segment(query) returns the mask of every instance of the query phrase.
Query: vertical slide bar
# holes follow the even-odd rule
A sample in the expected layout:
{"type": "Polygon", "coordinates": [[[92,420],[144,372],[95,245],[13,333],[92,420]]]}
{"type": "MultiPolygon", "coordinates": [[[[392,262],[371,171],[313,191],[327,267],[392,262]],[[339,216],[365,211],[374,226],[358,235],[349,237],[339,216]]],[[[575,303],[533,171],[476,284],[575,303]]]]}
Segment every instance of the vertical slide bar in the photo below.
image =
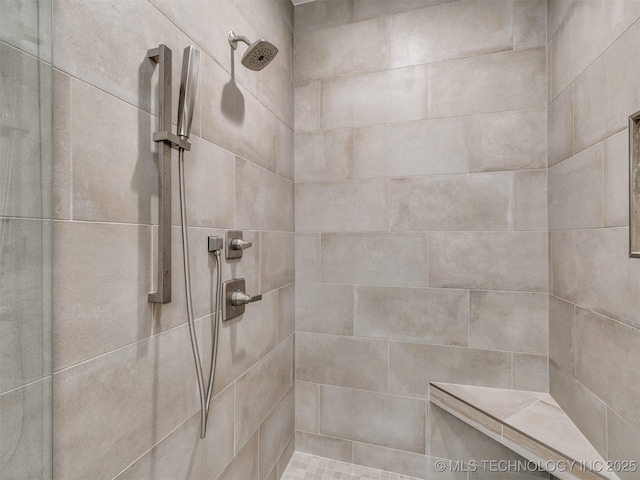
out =
{"type": "MultiPolygon", "coordinates": [[[[157,277],[157,291],[148,294],[148,302],[165,304],[171,302],[171,195],[172,191],[171,164],[172,147],[170,142],[164,141],[158,141],[160,177],[161,182],[159,203],[158,226],[157,277]]],[[[159,64],[159,122],[158,131],[163,132],[170,132],[171,126],[172,92],[172,51],[166,46],[162,44],[157,48],[148,51],[148,57],[159,64]]]]}

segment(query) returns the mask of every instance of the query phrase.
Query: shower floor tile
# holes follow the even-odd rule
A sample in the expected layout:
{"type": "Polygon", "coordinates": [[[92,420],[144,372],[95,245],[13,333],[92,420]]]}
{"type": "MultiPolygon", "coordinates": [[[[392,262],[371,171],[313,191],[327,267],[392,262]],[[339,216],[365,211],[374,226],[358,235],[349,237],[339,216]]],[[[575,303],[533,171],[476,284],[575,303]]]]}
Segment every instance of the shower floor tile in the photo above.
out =
{"type": "Polygon", "coordinates": [[[419,480],[412,477],[406,476],[371,468],[328,459],[300,452],[295,452],[280,480],[419,480]]]}

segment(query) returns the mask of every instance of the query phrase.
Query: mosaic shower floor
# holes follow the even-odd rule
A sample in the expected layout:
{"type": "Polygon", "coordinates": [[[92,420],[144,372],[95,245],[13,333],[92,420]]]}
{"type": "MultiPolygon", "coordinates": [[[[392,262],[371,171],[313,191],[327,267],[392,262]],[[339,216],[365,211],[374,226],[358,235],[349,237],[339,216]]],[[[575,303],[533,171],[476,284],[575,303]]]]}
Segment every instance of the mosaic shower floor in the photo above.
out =
{"type": "Polygon", "coordinates": [[[418,480],[413,477],[405,476],[376,469],[328,459],[300,452],[295,452],[280,480],[418,480]]]}

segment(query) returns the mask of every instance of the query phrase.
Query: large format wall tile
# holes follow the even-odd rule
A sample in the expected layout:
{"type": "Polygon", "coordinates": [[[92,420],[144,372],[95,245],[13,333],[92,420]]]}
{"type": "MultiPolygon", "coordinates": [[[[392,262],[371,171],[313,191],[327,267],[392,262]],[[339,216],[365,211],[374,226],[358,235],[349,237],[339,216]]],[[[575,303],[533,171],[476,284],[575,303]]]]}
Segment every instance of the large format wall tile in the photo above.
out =
{"type": "Polygon", "coordinates": [[[598,144],[554,166],[549,169],[549,230],[604,227],[603,210],[603,144],[598,144]]]}
{"type": "Polygon", "coordinates": [[[546,126],[545,111],[541,109],[534,109],[476,115],[471,117],[469,124],[469,159],[471,171],[493,171],[546,168],[546,147],[540,140],[545,137],[546,126]]]}
{"type": "Polygon", "coordinates": [[[296,432],[296,450],[315,455],[349,463],[353,461],[353,442],[348,440],[302,432],[296,432]]]}
{"type": "Polygon", "coordinates": [[[275,407],[260,427],[260,445],[259,462],[261,474],[261,478],[265,478],[270,471],[275,465],[280,455],[294,434],[295,428],[295,393],[293,385],[275,407]]]}
{"type": "Polygon", "coordinates": [[[514,2],[514,37],[513,39],[514,49],[522,49],[542,46],[546,46],[547,0],[520,0],[514,2]]]}
{"type": "Polygon", "coordinates": [[[392,17],[391,56],[391,67],[401,67],[509,50],[513,47],[512,19],[513,7],[512,3],[507,1],[496,1],[488,2],[474,0],[466,2],[457,2],[433,8],[407,12],[392,17]],[[473,29],[476,40],[470,42],[468,36],[469,29],[473,29]]]}
{"type": "Polygon", "coordinates": [[[506,172],[495,173],[392,179],[391,184],[391,230],[398,231],[470,230],[477,231],[513,230],[513,174],[506,172]]]}
{"type": "Polygon", "coordinates": [[[512,388],[518,390],[549,392],[549,359],[547,355],[536,355],[517,353],[513,353],[513,377],[512,388]]]}
{"type": "Polygon", "coordinates": [[[574,368],[574,305],[564,301],[550,294],[549,301],[549,359],[553,362],[560,368],[568,372],[573,372],[574,368]]]}
{"type": "Polygon", "coordinates": [[[604,143],[604,220],[606,227],[623,226],[629,226],[629,132],[627,129],[607,139],[604,143]]]}
{"type": "Polygon", "coordinates": [[[297,332],[296,337],[296,380],[334,385],[381,392],[387,392],[388,348],[387,342],[382,340],[368,339],[331,335],[327,335],[303,332],[297,332]]]}
{"type": "Polygon", "coordinates": [[[385,17],[364,22],[326,29],[303,35],[297,35],[295,39],[295,83],[303,83],[316,80],[386,69],[389,65],[390,20],[385,17]]]}
{"type": "Polygon", "coordinates": [[[389,389],[390,393],[428,398],[429,382],[457,383],[500,388],[511,388],[511,354],[506,352],[499,352],[457,347],[439,346],[425,344],[390,342],[389,351],[389,389]]]}
{"type": "Polygon", "coordinates": [[[348,180],[352,175],[353,142],[351,129],[338,129],[336,130],[321,131],[306,133],[297,133],[295,137],[295,182],[312,182],[348,180]]]}
{"type": "MultiPolygon", "coordinates": [[[[628,122],[628,116],[634,113],[640,103],[640,92],[636,87],[636,81],[640,68],[635,62],[630,62],[628,52],[640,40],[640,23],[636,23],[614,43],[577,78],[574,84],[574,147],[576,152],[590,146],[625,128],[628,122]]],[[[635,9],[640,8],[640,3],[616,1],[622,11],[632,3],[635,9]]],[[[585,4],[601,4],[604,10],[616,10],[603,5],[608,2],[585,2],[585,4]]],[[[584,35],[591,35],[586,30],[584,35]]]]}
{"type": "Polygon", "coordinates": [[[167,478],[188,478],[195,479],[209,477],[215,478],[220,473],[233,457],[234,449],[233,436],[234,432],[233,427],[234,391],[232,386],[211,400],[207,435],[204,440],[199,440],[200,430],[200,417],[199,413],[193,416],[116,477],[119,480],[135,480],[143,478],[156,478],[159,471],[167,478]]]}
{"type": "Polygon", "coordinates": [[[435,287],[470,288],[546,292],[548,280],[547,268],[547,232],[437,232],[429,235],[429,285],[435,287]]]}
{"type": "Polygon", "coordinates": [[[277,294],[278,298],[277,306],[278,312],[278,343],[289,337],[295,330],[295,307],[296,295],[295,282],[279,289],[277,294]]]}
{"type": "Polygon", "coordinates": [[[235,426],[235,442],[236,450],[246,442],[257,427],[264,421],[268,414],[288,390],[292,383],[292,341],[288,340],[283,342],[242,376],[236,383],[235,426]]]}
{"type": "Polygon", "coordinates": [[[358,336],[430,343],[436,344],[466,346],[468,342],[468,292],[464,290],[356,286],[354,300],[354,333],[358,336]]]}
{"type": "Polygon", "coordinates": [[[417,66],[333,79],[322,83],[322,127],[328,129],[333,128],[356,127],[376,124],[423,119],[427,117],[427,66],[417,66]]]}
{"type": "Polygon", "coordinates": [[[526,293],[471,291],[470,295],[469,308],[469,347],[496,350],[501,350],[543,355],[547,355],[548,331],[548,295],[540,293],[526,293]]]}
{"type": "Polygon", "coordinates": [[[632,480],[637,476],[629,462],[635,462],[636,466],[640,463],[640,432],[632,426],[609,408],[607,416],[608,461],[626,463],[629,471],[617,473],[622,480],[632,480]]]}
{"type": "Polygon", "coordinates": [[[179,425],[198,411],[198,397],[191,350],[186,325],[54,374],[54,415],[57,426],[54,433],[54,470],[59,478],[112,478],[179,425]]]}
{"type": "Polygon", "coordinates": [[[573,85],[564,91],[556,98],[551,103],[548,108],[548,165],[551,166],[573,155],[574,104],[573,106],[573,85]]]}
{"type": "Polygon", "coordinates": [[[339,335],[353,335],[353,285],[339,285],[316,283],[298,283],[296,289],[296,331],[323,333],[339,335]]]}
{"type": "Polygon", "coordinates": [[[360,21],[365,19],[420,9],[435,6],[442,4],[449,3],[457,0],[394,0],[392,3],[387,0],[353,0],[355,9],[355,21],[360,21]]]}
{"type": "Polygon", "coordinates": [[[310,432],[317,432],[319,419],[319,386],[318,384],[295,381],[295,427],[297,431],[310,432]]]}
{"type": "Polygon", "coordinates": [[[553,294],[561,298],[637,327],[640,326],[640,264],[634,259],[628,258],[628,228],[612,228],[610,229],[585,230],[554,232],[552,236],[553,268],[553,294]]]}
{"type": "Polygon", "coordinates": [[[146,296],[151,290],[151,257],[148,249],[151,243],[150,227],[130,225],[96,224],[76,222],[56,222],[54,226],[54,321],[53,340],[55,357],[54,368],[58,370],[142,339],[151,334],[152,310],[146,296]],[[96,245],[100,245],[100,253],[96,255],[96,245]]]}
{"type": "Polygon", "coordinates": [[[451,118],[419,121],[385,125],[377,125],[354,130],[353,158],[353,174],[355,178],[385,177],[457,173],[464,173],[469,170],[468,161],[467,122],[461,118],[451,118]]]}
{"type": "Polygon", "coordinates": [[[71,118],[70,114],[71,102],[71,78],[58,70],[54,69],[52,78],[53,86],[52,94],[53,108],[53,113],[52,178],[52,215],[54,219],[71,219],[71,184],[72,180],[71,173],[71,118]]]}
{"type": "Polygon", "coordinates": [[[545,73],[546,53],[544,48],[526,50],[493,54],[432,64],[428,67],[429,117],[439,117],[543,107],[546,102],[546,78],[545,73]],[[484,81],[478,82],[480,76],[484,81]]]}
{"type": "Polygon", "coordinates": [[[320,108],[321,104],[321,82],[313,82],[313,83],[297,85],[294,88],[295,133],[316,130],[320,128],[321,114],[320,108]]]}
{"type": "Polygon", "coordinates": [[[261,293],[265,293],[276,288],[280,288],[295,281],[295,237],[293,233],[285,232],[260,232],[260,287],[261,293]]]}
{"type": "Polygon", "coordinates": [[[615,321],[579,308],[576,312],[575,326],[576,350],[576,378],[636,428],[640,428],[640,415],[636,400],[640,394],[640,370],[628,366],[637,365],[640,354],[640,331],[615,321]]]}
{"type": "Polygon", "coordinates": [[[556,32],[558,27],[566,17],[576,0],[552,0],[547,2],[547,37],[548,41],[551,41],[552,37],[556,32]]]}
{"type": "Polygon", "coordinates": [[[236,451],[236,455],[233,459],[216,480],[234,480],[238,479],[255,480],[259,480],[259,435],[257,431],[246,441],[243,447],[236,451]]]}
{"type": "Polygon", "coordinates": [[[376,285],[427,286],[427,236],[419,234],[356,233],[322,234],[321,245],[321,263],[322,281],[332,283],[354,283],[376,285]]]}
{"type": "Polygon", "coordinates": [[[320,281],[320,233],[295,233],[295,277],[298,282],[316,282],[320,281]]]}
{"type": "Polygon", "coordinates": [[[237,205],[237,228],[242,229],[249,229],[289,231],[293,231],[293,184],[288,180],[238,157],[236,163],[237,183],[236,187],[237,205]]]}
{"type": "Polygon", "coordinates": [[[547,170],[531,170],[529,171],[520,171],[514,172],[514,226],[516,230],[544,231],[548,230],[548,196],[547,191],[548,179],[547,170]]]}
{"type": "Polygon", "coordinates": [[[295,188],[295,223],[297,232],[314,231],[327,232],[388,231],[389,225],[389,179],[372,179],[370,180],[356,180],[347,182],[331,183],[297,184],[295,188]]]}
{"type": "Polygon", "coordinates": [[[353,0],[318,0],[313,2],[309,2],[297,5],[294,11],[294,17],[295,35],[305,34],[316,30],[334,27],[346,24],[353,21],[354,11],[354,5],[353,0]]]}
{"type": "Polygon", "coordinates": [[[424,454],[426,447],[425,442],[426,406],[423,400],[407,398],[383,394],[322,385],[320,398],[321,418],[320,432],[326,435],[424,454]]]}

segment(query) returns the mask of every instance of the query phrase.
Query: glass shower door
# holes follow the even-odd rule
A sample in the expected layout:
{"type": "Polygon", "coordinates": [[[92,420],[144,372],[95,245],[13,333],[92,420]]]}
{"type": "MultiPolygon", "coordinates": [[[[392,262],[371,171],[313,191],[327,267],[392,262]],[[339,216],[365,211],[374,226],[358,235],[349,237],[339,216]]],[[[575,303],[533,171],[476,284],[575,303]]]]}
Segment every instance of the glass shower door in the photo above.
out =
{"type": "Polygon", "coordinates": [[[51,318],[51,195],[52,127],[51,0],[0,0],[0,476],[3,480],[16,479],[51,479],[52,475],[51,318]]]}

